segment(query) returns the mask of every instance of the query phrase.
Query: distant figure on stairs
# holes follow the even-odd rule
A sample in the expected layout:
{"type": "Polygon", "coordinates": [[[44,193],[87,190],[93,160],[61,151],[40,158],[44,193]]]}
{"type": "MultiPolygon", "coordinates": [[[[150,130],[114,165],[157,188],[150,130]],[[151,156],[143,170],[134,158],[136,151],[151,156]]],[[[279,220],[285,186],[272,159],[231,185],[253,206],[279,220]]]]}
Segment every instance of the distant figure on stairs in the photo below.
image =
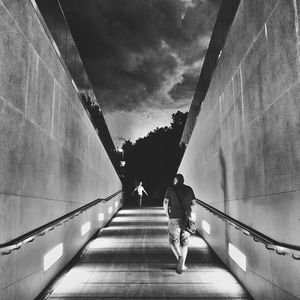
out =
{"type": "Polygon", "coordinates": [[[135,191],[137,191],[138,197],[138,206],[141,207],[142,205],[143,191],[148,197],[148,194],[142,185],[142,181],[140,181],[138,186],[133,190],[132,195],[133,195],[135,191]]]}
{"type": "Polygon", "coordinates": [[[172,250],[178,261],[176,271],[180,275],[186,268],[185,263],[188,251],[190,233],[185,230],[184,225],[185,216],[191,216],[192,206],[194,204],[195,196],[193,191],[191,187],[184,185],[184,178],[182,174],[177,174],[173,181],[173,186],[169,187],[166,192],[163,205],[165,212],[169,218],[169,224],[168,228],[169,234],[169,242],[172,250]]]}

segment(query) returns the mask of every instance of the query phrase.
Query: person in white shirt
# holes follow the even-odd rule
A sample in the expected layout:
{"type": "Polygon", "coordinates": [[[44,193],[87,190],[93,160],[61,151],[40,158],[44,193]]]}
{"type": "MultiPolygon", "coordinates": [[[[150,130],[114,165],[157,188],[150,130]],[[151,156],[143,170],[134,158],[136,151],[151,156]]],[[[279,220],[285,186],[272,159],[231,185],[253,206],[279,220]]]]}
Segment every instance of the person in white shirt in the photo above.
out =
{"type": "Polygon", "coordinates": [[[148,196],[148,194],[142,185],[142,182],[140,181],[138,186],[133,190],[132,194],[134,194],[135,191],[137,191],[138,197],[138,206],[140,207],[142,206],[142,202],[143,192],[148,196]]]}

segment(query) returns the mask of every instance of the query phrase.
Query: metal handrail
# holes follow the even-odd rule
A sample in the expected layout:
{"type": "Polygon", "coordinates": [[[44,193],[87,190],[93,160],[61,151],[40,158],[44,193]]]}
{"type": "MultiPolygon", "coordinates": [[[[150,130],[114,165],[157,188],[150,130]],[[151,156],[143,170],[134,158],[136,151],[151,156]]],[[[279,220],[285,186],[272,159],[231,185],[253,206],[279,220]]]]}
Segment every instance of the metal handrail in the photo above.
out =
{"type": "Polygon", "coordinates": [[[33,242],[35,238],[45,235],[45,233],[53,230],[54,228],[62,225],[94,206],[98,204],[107,202],[122,192],[122,190],[117,192],[106,198],[99,198],[70,212],[48,223],[41,226],[22,235],[14,239],[0,245],[0,251],[2,255],[6,255],[10,254],[13,250],[17,250],[21,248],[21,246],[27,243],[33,242]]]}
{"type": "Polygon", "coordinates": [[[242,232],[246,235],[253,238],[254,241],[264,244],[266,249],[271,251],[275,251],[279,255],[286,256],[284,255],[289,255],[296,260],[300,260],[300,246],[293,245],[285,243],[280,242],[273,239],[260,232],[245,224],[231,217],[201,200],[196,199],[196,203],[204,208],[214,215],[230,225],[236,227],[234,228],[242,232]]]}

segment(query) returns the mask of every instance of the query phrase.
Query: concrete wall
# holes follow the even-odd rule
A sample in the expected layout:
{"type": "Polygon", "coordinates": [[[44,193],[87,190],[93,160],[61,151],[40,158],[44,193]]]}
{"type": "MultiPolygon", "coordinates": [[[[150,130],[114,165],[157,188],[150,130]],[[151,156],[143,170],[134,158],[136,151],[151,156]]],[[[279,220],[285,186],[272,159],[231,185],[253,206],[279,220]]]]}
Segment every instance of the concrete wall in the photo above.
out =
{"type": "MultiPolygon", "coordinates": [[[[299,63],[299,29],[300,1],[285,0],[277,1],[243,0],[240,5],[208,92],[200,112],[196,126],[179,170],[186,176],[186,182],[194,188],[197,197],[276,240],[300,246],[300,223],[299,219],[300,205],[300,108],[299,63]]],[[[282,257],[265,249],[264,246],[243,235],[231,227],[226,227],[222,221],[198,207],[197,212],[197,221],[199,230],[215,251],[241,281],[255,299],[300,299],[300,262],[287,257],[282,257]],[[228,242],[232,243],[247,256],[247,272],[242,271],[228,255],[228,242]],[[206,234],[201,227],[201,222],[204,218],[211,226],[211,235],[206,234]]]]}
{"type": "MultiPolygon", "coordinates": [[[[121,183],[84,109],[67,73],[63,67],[30,1],[26,0],[0,0],[0,213],[0,244],[5,242],[54,219],[99,197],[106,197],[121,189],[121,183]]],[[[114,201],[120,200],[120,195],[106,205],[100,205],[38,239],[7,256],[0,256],[0,299],[33,299],[94,233],[96,229],[104,225],[111,217],[108,213],[108,207],[112,205],[115,211],[114,201]],[[51,268],[44,273],[43,266],[43,255],[60,242],[64,242],[64,256],[51,268]],[[92,230],[81,238],[81,224],[91,220],[92,230]],[[97,213],[103,211],[106,217],[101,223],[97,219],[97,213]]]]}

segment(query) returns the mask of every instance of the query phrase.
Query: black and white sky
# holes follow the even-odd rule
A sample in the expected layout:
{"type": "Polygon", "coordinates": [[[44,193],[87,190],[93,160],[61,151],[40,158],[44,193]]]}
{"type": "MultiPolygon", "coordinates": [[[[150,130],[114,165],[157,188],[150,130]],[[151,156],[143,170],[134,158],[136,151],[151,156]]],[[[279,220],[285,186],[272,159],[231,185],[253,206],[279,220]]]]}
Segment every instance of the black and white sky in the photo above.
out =
{"type": "Polygon", "coordinates": [[[199,76],[221,0],[61,0],[65,15],[98,100],[102,109],[110,131],[116,146],[120,146],[125,139],[135,140],[157,127],[169,125],[171,120],[171,114],[178,110],[188,111],[199,76]]]}

